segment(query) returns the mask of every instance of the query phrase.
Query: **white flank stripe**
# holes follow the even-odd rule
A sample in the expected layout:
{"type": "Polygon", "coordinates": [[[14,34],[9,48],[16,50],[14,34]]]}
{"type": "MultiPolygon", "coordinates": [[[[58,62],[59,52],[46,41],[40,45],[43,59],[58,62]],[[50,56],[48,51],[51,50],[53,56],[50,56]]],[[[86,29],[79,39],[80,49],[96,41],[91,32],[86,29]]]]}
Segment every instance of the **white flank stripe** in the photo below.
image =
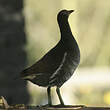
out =
{"type": "MultiPolygon", "coordinates": [[[[64,54],[64,56],[60,65],[58,68],[53,74],[50,78],[50,79],[54,77],[62,67],[66,59],[67,53],[66,51],[64,54]]],[[[55,80],[54,78],[53,80],[49,81],[51,82],[55,80]]]]}

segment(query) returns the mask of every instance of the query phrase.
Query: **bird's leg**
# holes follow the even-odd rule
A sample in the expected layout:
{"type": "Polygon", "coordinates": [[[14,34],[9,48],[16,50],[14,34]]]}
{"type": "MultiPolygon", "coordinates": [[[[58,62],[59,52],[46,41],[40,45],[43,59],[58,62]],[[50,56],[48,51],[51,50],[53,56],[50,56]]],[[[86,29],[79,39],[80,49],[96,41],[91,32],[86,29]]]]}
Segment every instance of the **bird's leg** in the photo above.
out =
{"type": "Polygon", "coordinates": [[[61,105],[64,105],[64,103],[60,93],[60,88],[58,87],[57,86],[56,91],[60,101],[61,105]]]}
{"type": "Polygon", "coordinates": [[[47,88],[48,100],[48,105],[51,106],[52,105],[51,94],[51,87],[49,87],[47,88]]]}

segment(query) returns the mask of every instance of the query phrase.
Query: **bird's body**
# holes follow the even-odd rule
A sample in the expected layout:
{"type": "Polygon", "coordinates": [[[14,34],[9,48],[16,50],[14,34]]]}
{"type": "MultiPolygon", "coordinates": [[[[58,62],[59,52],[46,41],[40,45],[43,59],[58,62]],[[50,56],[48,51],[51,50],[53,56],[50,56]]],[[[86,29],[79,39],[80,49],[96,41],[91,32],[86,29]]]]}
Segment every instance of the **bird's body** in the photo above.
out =
{"type": "MultiPolygon", "coordinates": [[[[60,11],[57,17],[58,22],[60,29],[61,34],[61,38],[57,45],[53,48],[37,62],[35,64],[28,68],[23,71],[22,70],[21,77],[34,83],[40,86],[47,87],[49,88],[48,91],[48,98],[50,98],[49,92],[50,94],[50,87],[56,86],[59,88],[71,77],[78,65],[80,61],[80,53],[79,48],[76,41],[73,36],[68,22],[68,17],[71,12],[73,12],[72,10],[68,11],[67,10],[63,10],[61,11],[60,11]],[[67,14],[69,15],[66,15],[67,14]]],[[[60,99],[61,104],[63,104],[63,102],[60,95],[59,90],[58,88],[57,92],[60,99]]],[[[51,105],[51,100],[49,102],[51,105]]]]}

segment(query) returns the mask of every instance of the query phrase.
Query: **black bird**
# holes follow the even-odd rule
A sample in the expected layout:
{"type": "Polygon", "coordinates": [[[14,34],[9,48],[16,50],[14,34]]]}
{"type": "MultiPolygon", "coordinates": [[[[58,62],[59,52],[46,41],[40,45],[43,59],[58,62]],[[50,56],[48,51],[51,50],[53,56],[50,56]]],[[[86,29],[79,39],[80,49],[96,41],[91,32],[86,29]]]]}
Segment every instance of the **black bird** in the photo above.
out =
{"type": "Polygon", "coordinates": [[[27,80],[31,81],[31,82],[40,86],[47,87],[48,101],[48,105],[50,106],[52,105],[51,96],[51,87],[56,86],[56,91],[60,101],[61,106],[62,105],[64,105],[64,103],[60,94],[60,88],[72,75],[79,64],[80,60],[80,51],[77,43],[73,35],[72,34],[68,21],[68,19],[69,15],[75,10],[62,10],[58,13],[57,18],[57,20],[59,25],[61,36],[61,38],[57,45],[53,48],[37,62],[35,64],[21,72],[21,78],[27,80]]]}

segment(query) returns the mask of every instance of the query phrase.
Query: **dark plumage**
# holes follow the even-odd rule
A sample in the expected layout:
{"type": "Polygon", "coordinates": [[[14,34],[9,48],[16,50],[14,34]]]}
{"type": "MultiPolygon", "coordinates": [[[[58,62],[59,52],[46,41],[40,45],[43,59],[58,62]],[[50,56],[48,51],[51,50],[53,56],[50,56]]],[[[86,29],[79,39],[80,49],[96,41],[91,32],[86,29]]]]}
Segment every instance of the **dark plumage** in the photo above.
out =
{"type": "Polygon", "coordinates": [[[79,48],[76,41],[73,36],[68,22],[68,19],[69,15],[75,10],[63,10],[59,12],[57,16],[57,20],[60,28],[61,38],[57,45],[53,48],[44,56],[37,62],[35,64],[21,72],[21,78],[28,80],[40,86],[47,87],[48,99],[48,104],[51,105],[52,105],[51,99],[50,88],[54,86],[58,87],[56,89],[56,90],[60,100],[61,105],[64,105],[64,103],[61,97],[59,88],[71,77],[78,65],[80,61],[80,53],[79,48]]]}

